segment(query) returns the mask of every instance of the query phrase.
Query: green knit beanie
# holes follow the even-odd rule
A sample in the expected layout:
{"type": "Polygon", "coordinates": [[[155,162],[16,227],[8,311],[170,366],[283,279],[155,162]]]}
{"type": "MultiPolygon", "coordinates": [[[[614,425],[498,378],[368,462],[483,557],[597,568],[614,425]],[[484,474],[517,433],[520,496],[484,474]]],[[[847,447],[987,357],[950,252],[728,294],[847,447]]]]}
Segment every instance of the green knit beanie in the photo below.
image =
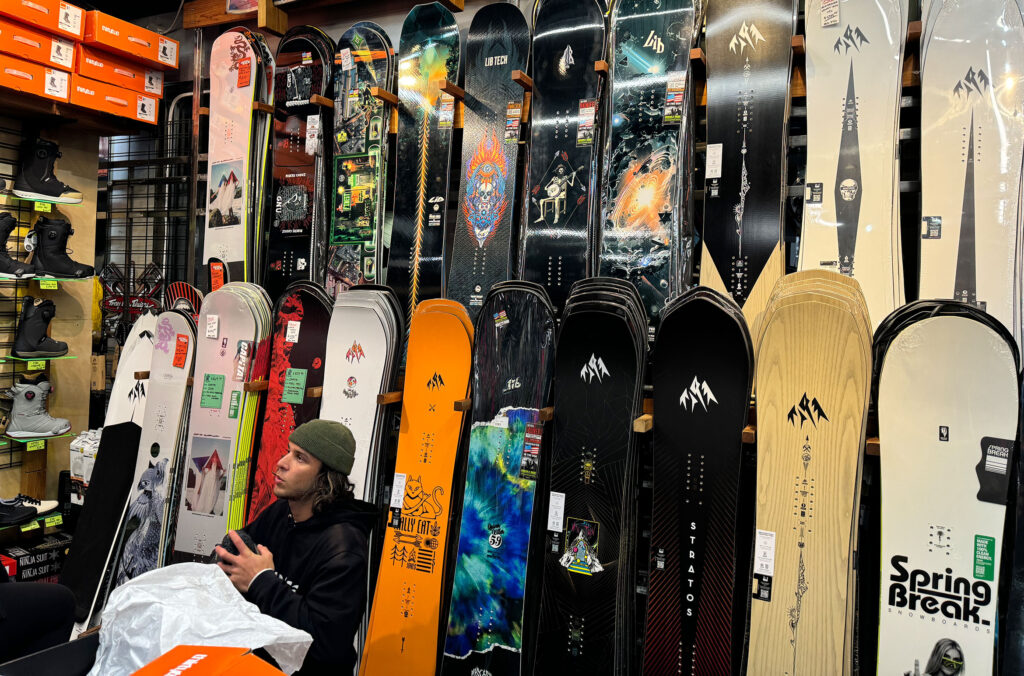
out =
{"type": "Polygon", "coordinates": [[[355,440],[349,428],[340,422],[318,419],[304,423],[295,429],[290,436],[290,441],[320,460],[328,467],[347,476],[352,470],[355,452],[355,440]]]}

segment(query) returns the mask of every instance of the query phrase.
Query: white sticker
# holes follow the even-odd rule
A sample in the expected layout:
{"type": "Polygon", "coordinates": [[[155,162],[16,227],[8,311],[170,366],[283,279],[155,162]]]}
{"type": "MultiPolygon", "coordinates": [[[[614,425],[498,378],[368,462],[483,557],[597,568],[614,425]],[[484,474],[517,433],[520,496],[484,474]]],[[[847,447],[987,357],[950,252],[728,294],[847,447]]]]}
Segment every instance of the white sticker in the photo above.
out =
{"type": "Polygon", "coordinates": [[[44,90],[46,94],[66,100],[68,98],[69,86],[69,79],[68,74],[62,71],[47,68],[45,71],[45,77],[44,90]]]}
{"type": "Polygon", "coordinates": [[[136,115],[138,119],[155,123],[156,121],[157,103],[155,99],[146,96],[138,95],[137,100],[136,115]]]}
{"type": "Polygon", "coordinates": [[[563,522],[565,502],[565,493],[550,491],[548,519],[547,522],[547,530],[554,532],[561,532],[563,527],[563,522]]]}
{"type": "Polygon", "coordinates": [[[756,533],[756,537],[754,559],[754,575],[774,576],[775,536],[774,532],[757,529],[756,533]]]}
{"type": "Polygon", "coordinates": [[[217,339],[219,332],[219,316],[211,314],[212,315],[207,315],[206,326],[206,333],[205,331],[206,338],[217,339]]]}
{"type": "Polygon", "coordinates": [[[60,29],[80,36],[82,33],[82,10],[75,6],[65,2],[61,2],[58,20],[58,28],[60,29]]]}
{"type": "Polygon", "coordinates": [[[307,116],[306,128],[305,151],[307,155],[315,155],[319,150],[321,126],[321,119],[319,114],[307,116]]]}
{"type": "Polygon", "coordinates": [[[152,94],[161,95],[163,87],[163,76],[162,72],[153,70],[147,70],[145,73],[145,91],[152,94]]]}
{"type": "Polygon", "coordinates": [[[300,329],[300,322],[295,320],[289,320],[287,325],[285,341],[288,343],[295,343],[298,341],[300,329]]]}
{"type": "Polygon", "coordinates": [[[73,64],[73,52],[74,48],[72,43],[55,37],[51,39],[51,45],[50,58],[51,62],[65,67],[70,69],[73,64]]]}
{"type": "Polygon", "coordinates": [[[173,66],[177,66],[177,44],[175,41],[164,38],[160,38],[159,45],[158,60],[163,63],[173,66]]]}
{"type": "Polygon", "coordinates": [[[821,0],[821,27],[837,26],[840,22],[840,5],[839,0],[821,0]]]}
{"type": "Polygon", "coordinates": [[[342,70],[347,71],[352,70],[354,64],[351,55],[351,50],[348,48],[344,48],[340,50],[339,54],[342,70]]]}
{"type": "Polygon", "coordinates": [[[721,178],[722,174],[722,167],[723,147],[722,143],[707,144],[706,155],[706,162],[705,179],[710,179],[721,178]]]}
{"type": "Polygon", "coordinates": [[[394,509],[401,509],[403,505],[405,490],[406,478],[406,474],[400,473],[395,473],[391,493],[390,507],[394,509]]]}

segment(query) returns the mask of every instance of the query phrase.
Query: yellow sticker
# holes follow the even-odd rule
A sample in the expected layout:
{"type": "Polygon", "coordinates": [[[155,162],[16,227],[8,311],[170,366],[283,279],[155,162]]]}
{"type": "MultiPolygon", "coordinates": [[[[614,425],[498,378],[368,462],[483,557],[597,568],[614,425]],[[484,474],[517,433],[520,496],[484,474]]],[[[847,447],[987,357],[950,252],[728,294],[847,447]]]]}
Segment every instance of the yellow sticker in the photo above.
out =
{"type": "Polygon", "coordinates": [[[34,451],[41,450],[45,449],[46,441],[42,439],[26,442],[26,451],[34,451]]]}
{"type": "Polygon", "coordinates": [[[46,368],[46,362],[43,360],[30,360],[27,364],[27,370],[42,370],[46,368]]]}
{"type": "Polygon", "coordinates": [[[39,280],[40,289],[47,290],[57,290],[59,287],[57,280],[39,280]]]}
{"type": "Polygon", "coordinates": [[[63,524],[62,515],[60,514],[54,514],[45,518],[45,526],[48,527],[59,526],[63,524]]]}
{"type": "Polygon", "coordinates": [[[44,212],[49,213],[52,209],[51,203],[45,202],[40,202],[38,201],[34,203],[34,210],[38,212],[44,212]]]}
{"type": "Polygon", "coordinates": [[[34,530],[39,528],[39,524],[38,521],[32,521],[31,523],[25,524],[20,527],[20,530],[23,532],[34,530]]]}

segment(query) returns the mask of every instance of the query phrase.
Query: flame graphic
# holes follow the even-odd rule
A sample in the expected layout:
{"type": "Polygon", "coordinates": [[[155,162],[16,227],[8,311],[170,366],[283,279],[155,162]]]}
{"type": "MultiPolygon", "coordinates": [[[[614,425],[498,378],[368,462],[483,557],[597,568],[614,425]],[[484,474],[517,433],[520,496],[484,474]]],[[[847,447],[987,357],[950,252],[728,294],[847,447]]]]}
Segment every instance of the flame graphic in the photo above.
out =
{"type": "Polygon", "coordinates": [[[495,133],[491,132],[480,140],[475,153],[468,163],[466,174],[467,183],[466,198],[463,202],[463,213],[467,222],[467,228],[471,237],[477,240],[479,246],[483,247],[492,236],[502,218],[508,203],[508,198],[504,188],[507,175],[507,159],[505,155],[503,145],[495,133]],[[484,183],[492,183],[495,195],[498,199],[489,212],[484,212],[477,189],[484,183]]]}
{"type": "Polygon", "coordinates": [[[669,240],[668,233],[661,223],[661,213],[671,211],[670,192],[675,168],[668,154],[668,150],[663,148],[644,158],[638,159],[632,162],[625,173],[615,205],[610,216],[615,229],[636,232],[644,230],[649,231],[651,238],[667,244],[669,240]]]}

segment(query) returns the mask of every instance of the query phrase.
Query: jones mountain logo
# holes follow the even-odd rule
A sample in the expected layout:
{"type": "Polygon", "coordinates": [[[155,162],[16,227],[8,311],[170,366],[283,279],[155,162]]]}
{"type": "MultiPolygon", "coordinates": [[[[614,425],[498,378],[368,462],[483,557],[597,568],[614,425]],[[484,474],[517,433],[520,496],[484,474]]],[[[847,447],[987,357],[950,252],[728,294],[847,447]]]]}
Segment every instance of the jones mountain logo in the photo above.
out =
{"type": "Polygon", "coordinates": [[[610,376],[609,372],[601,358],[597,358],[593,352],[590,359],[580,371],[581,379],[589,384],[596,377],[599,382],[602,382],[604,376],[610,376]]]}
{"type": "Polygon", "coordinates": [[[569,67],[575,64],[573,57],[573,53],[571,45],[567,45],[563,53],[559,59],[557,68],[558,70],[558,74],[563,77],[567,75],[569,67]]]}
{"type": "Polygon", "coordinates": [[[358,363],[366,356],[360,344],[356,341],[354,341],[352,346],[346,353],[346,360],[351,363],[354,361],[358,363]]]}
{"type": "Polygon", "coordinates": [[[791,408],[787,415],[787,420],[795,426],[798,416],[801,429],[805,421],[810,421],[815,428],[818,422],[822,420],[829,421],[825,411],[816,398],[808,399],[806,393],[804,393],[799,403],[791,408]]]}
{"type": "Polygon", "coordinates": [[[760,42],[767,42],[754,23],[748,24],[743,22],[739,31],[731,39],[729,46],[731,52],[737,53],[737,47],[739,53],[742,54],[744,49],[748,47],[754,50],[760,42]]]}
{"type": "Polygon", "coordinates": [[[980,618],[980,609],[990,604],[993,597],[990,585],[981,579],[972,581],[965,577],[954,576],[951,568],[945,568],[942,573],[919,569],[908,570],[905,566],[909,558],[903,555],[894,555],[890,562],[895,572],[890,573],[887,599],[889,606],[930,615],[941,615],[949,619],[987,626],[991,624],[990,620],[980,618]]]}
{"type": "Polygon", "coordinates": [[[689,404],[689,411],[692,412],[698,403],[706,413],[708,406],[713,403],[718,403],[706,380],[701,382],[696,375],[688,389],[684,390],[678,402],[685,410],[689,404]]]}
{"type": "Polygon", "coordinates": [[[645,47],[649,47],[653,48],[654,52],[660,54],[664,52],[664,44],[661,38],[657,36],[653,30],[651,30],[643,45],[645,47]]]}
{"type": "Polygon", "coordinates": [[[851,47],[860,53],[860,46],[864,44],[870,44],[870,42],[866,37],[859,27],[853,29],[849,24],[845,32],[838,38],[834,45],[834,50],[837,54],[840,53],[840,48],[845,48],[844,54],[848,53],[851,47]]]}
{"type": "Polygon", "coordinates": [[[438,389],[445,386],[442,378],[439,374],[435,372],[427,384],[428,389],[432,390],[438,389]]]}
{"type": "Polygon", "coordinates": [[[963,96],[968,99],[973,92],[983,96],[990,84],[990,79],[981,67],[976,70],[970,66],[964,77],[958,80],[953,89],[953,94],[959,97],[963,96]]]}

